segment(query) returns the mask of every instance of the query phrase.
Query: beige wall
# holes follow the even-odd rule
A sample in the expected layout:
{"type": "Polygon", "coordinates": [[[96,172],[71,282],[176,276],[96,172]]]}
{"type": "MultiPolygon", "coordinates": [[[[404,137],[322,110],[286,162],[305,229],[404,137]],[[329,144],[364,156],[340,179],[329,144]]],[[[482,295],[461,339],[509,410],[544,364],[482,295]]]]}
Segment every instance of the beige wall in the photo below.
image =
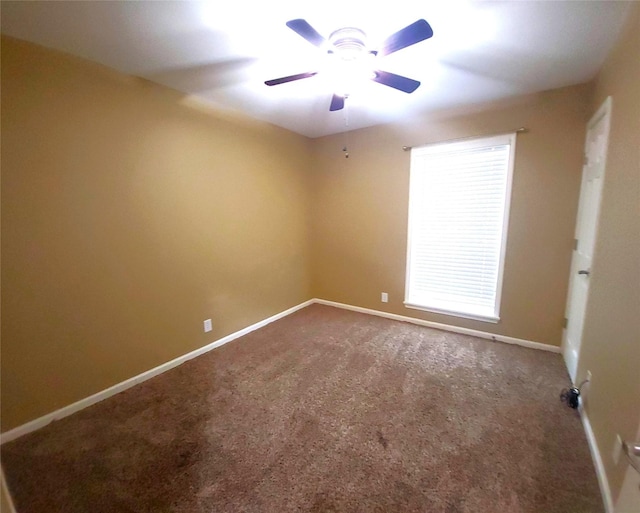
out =
{"type": "Polygon", "coordinates": [[[587,409],[610,483],[613,497],[617,496],[627,466],[624,457],[616,467],[612,455],[616,433],[630,441],[634,439],[640,423],[640,3],[634,9],[624,35],[597,78],[591,113],[595,112],[608,95],[612,97],[612,113],[608,156],[601,208],[599,230],[592,268],[591,281],[579,368],[581,380],[589,369],[592,373],[592,382],[586,392],[587,409]]]}
{"type": "Polygon", "coordinates": [[[314,160],[312,229],[313,295],[320,298],[553,345],[560,345],[580,178],[590,86],[578,86],[538,94],[450,116],[427,116],[400,124],[358,130],[348,134],[349,159],[344,158],[341,151],[346,140],[344,135],[329,136],[314,142],[314,160]],[[494,324],[423,312],[404,307],[409,165],[411,153],[402,151],[402,145],[415,146],[425,143],[510,130],[522,126],[529,128],[529,133],[518,135],[500,323],[494,324]],[[389,292],[389,304],[379,302],[382,291],[389,292]]]}
{"type": "Polygon", "coordinates": [[[2,38],[2,432],[106,388],[310,298],[308,262],[308,185],[306,181],[310,140],[267,124],[219,117],[188,107],[177,92],[118,74],[108,69],[22,42],[2,38]],[[203,334],[203,319],[213,318],[213,333],[203,334]]]}

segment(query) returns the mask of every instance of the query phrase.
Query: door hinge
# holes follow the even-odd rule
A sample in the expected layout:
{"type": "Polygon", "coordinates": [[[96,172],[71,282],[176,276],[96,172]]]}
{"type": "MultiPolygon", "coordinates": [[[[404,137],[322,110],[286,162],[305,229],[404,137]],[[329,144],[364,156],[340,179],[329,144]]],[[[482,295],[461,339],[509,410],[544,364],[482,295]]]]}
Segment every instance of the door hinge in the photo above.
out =
{"type": "Polygon", "coordinates": [[[584,157],[583,165],[586,166],[588,166],[589,162],[589,158],[587,154],[585,154],[584,157]]]}
{"type": "Polygon", "coordinates": [[[578,239],[574,239],[574,245],[573,250],[577,250],[578,248],[578,239]]]}
{"type": "Polygon", "coordinates": [[[562,326],[564,330],[565,329],[566,329],[568,325],[568,318],[565,317],[563,320],[562,326]]]}

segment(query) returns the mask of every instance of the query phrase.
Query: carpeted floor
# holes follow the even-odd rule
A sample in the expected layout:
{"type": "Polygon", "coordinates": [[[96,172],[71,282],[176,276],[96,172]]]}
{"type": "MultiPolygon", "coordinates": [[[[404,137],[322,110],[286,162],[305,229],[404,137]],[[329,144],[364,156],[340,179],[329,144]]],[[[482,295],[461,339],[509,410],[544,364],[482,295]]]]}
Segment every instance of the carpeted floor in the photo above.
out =
{"type": "Polygon", "coordinates": [[[293,512],[591,513],[604,511],[580,417],[559,401],[559,391],[570,384],[560,355],[430,329],[320,305],[313,305],[65,419],[2,446],[2,461],[19,513],[130,512],[293,512]]]}

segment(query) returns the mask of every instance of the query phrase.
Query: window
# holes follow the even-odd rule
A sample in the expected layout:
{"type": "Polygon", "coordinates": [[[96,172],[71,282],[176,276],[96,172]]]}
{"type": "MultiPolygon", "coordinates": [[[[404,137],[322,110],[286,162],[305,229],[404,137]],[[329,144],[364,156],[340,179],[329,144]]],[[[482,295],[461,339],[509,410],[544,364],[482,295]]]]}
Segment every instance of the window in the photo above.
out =
{"type": "Polygon", "coordinates": [[[408,246],[405,306],[491,322],[498,322],[515,144],[515,133],[493,137],[429,145],[411,150],[408,246]]]}

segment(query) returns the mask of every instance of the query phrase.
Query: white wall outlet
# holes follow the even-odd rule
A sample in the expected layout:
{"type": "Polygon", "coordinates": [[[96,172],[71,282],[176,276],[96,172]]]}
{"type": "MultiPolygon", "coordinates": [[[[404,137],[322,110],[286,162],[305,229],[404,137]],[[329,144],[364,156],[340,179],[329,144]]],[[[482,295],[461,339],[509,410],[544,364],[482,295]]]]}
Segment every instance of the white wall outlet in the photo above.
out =
{"type": "Polygon", "coordinates": [[[622,440],[619,434],[617,434],[612,453],[612,458],[615,465],[617,465],[619,461],[622,450],[622,440]]]}
{"type": "Polygon", "coordinates": [[[381,302],[386,303],[388,302],[388,293],[384,292],[382,292],[381,295],[381,302]]]}
{"type": "Polygon", "coordinates": [[[204,320],[204,333],[212,331],[212,321],[211,319],[208,319],[204,320]]]}

